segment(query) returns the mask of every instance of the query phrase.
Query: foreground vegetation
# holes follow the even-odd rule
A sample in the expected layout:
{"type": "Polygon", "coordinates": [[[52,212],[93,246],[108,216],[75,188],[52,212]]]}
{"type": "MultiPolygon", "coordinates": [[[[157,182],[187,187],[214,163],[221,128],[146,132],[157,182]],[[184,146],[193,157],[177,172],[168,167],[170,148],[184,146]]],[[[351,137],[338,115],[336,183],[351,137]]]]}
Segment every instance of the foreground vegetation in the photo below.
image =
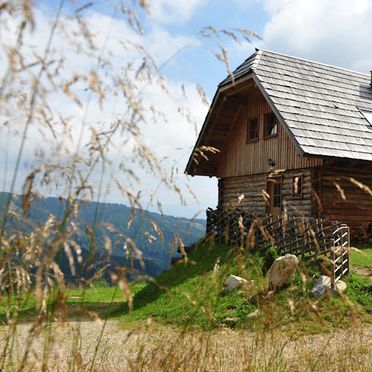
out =
{"type": "MultiPolygon", "coordinates": [[[[48,367],[88,370],[95,364],[99,370],[128,369],[135,371],[155,371],[178,370],[184,371],[243,370],[309,370],[314,371],[337,370],[367,370],[371,362],[372,307],[371,278],[352,272],[346,280],[348,287],[344,297],[339,295],[317,299],[309,295],[313,277],[319,274],[313,267],[302,264],[295,278],[294,284],[276,293],[268,292],[263,269],[272,258],[252,253],[243,253],[230,247],[204,244],[195,247],[187,260],[179,263],[159,276],[155,282],[140,282],[133,284],[133,311],[129,312],[128,304],[119,288],[100,281],[85,289],[69,288],[65,291],[67,308],[63,314],[58,315],[58,293],[49,302],[50,313],[56,318],[43,322],[33,338],[32,347],[38,360],[47,360],[48,367]],[[227,294],[223,294],[223,282],[229,274],[237,274],[250,280],[249,285],[242,289],[227,294]],[[53,334],[53,342],[46,353],[44,345],[48,332],[53,334]],[[76,351],[69,356],[69,349],[76,351]]],[[[22,310],[18,314],[17,332],[13,335],[11,359],[6,361],[19,366],[25,354],[23,341],[30,333],[35,315],[35,302],[32,298],[24,299],[22,310]]],[[[360,251],[354,250],[351,256],[353,267],[370,267],[371,248],[360,251]]],[[[9,309],[17,303],[16,299],[2,298],[0,312],[5,323],[9,309]]],[[[10,329],[8,325],[0,328],[3,335],[10,329]]]]}
{"type": "MultiPolygon", "coordinates": [[[[149,325],[129,331],[121,329],[117,321],[109,320],[105,325],[99,349],[95,352],[102,328],[103,322],[53,322],[49,328],[53,335],[53,342],[47,354],[43,353],[43,342],[48,330],[46,326],[33,342],[32,353],[27,360],[29,366],[37,370],[43,359],[48,364],[49,370],[102,371],[149,371],[153,372],[168,371],[319,371],[368,371],[372,361],[372,326],[350,327],[346,330],[334,330],[330,333],[304,336],[290,335],[278,330],[268,330],[261,332],[249,332],[223,328],[211,332],[199,331],[186,332],[182,329],[162,326],[153,327],[149,325]],[[91,369],[94,359],[96,368],[91,369]],[[79,343],[73,348],[74,340],[79,343]]],[[[24,341],[32,328],[30,324],[20,324],[18,328],[15,351],[12,355],[14,368],[20,365],[25,347],[24,341]]],[[[1,332],[5,327],[0,327],[1,332]]]]}
{"type": "MultiPolygon", "coordinates": [[[[223,370],[292,370],[365,369],[370,359],[371,327],[354,325],[370,319],[369,281],[362,274],[351,275],[347,296],[315,300],[308,293],[315,271],[303,265],[293,285],[278,293],[268,293],[263,270],[273,256],[261,257],[220,246],[201,245],[182,263],[164,273],[153,282],[143,274],[156,275],[168,262],[168,253],[158,247],[182,247],[192,235],[187,221],[178,220],[178,235],[171,220],[161,225],[158,217],[144,211],[149,208],[163,212],[161,196],[172,192],[183,206],[192,191],[185,187],[187,198],[183,195],[183,182],[179,177],[179,163],[183,157],[175,140],[185,138],[183,130],[167,124],[181,123],[193,130],[197,121],[190,109],[197,106],[196,97],[209,106],[203,87],[180,82],[176,86],[163,75],[163,68],[186,47],[177,42],[170,59],[160,60],[156,49],[149,48],[154,24],[150,18],[151,10],[147,1],[112,1],[102,8],[99,2],[64,1],[40,2],[14,0],[0,2],[2,73],[0,77],[1,137],[4,141],[4,153],[0,160],[4,169],[0,214],[0,371],[43,370],[93,371],[98,370],[200,371],[223,370]],[[223,281],[232,272],[251,280],[249,287],[226,295],[221,293],[223,281]],[[172,153],[158,146],[152,131],[154,123],[160,136],[166,134],[172,153]],[[112,200],[113,196],[130,206],[130,210],[111,205],[102,210],[102,200],[112,200]],[[142,262],[153,258],[152,270],[142,271],[142,262]],[[298,336],[299,333],[315,333],[331,330],[329,338],[320,333],[315,336],[298,336]],[[122,259],[124,252],[131,262],[128,266],[122,259]],[[111,282],[112,287],[98,280],[103,277],[111,282]],[[61,199],[46,198],[47,195],[60,195],[61,199]],[[175,108],[168,116],[168,106],[175,108]]],[[[217,30],[206,26],[197,36],[206,49],[230,70],[225,41],[246,42],[259,36],[246,29],[217,30]]],[[[196,151],[197,157],[215,153],[216,149],[204,146],[196,151]]],[[[203,226],[196,226],[194,233],[201,233],[203,226]]]]}
{"type": "MultiPolygon", "coordinates": [[[[268,292],[264,267],[271,258],[252,253],[244,253],[230,247],[203,243],[195,247],[187,259],[182,261],[162,274],[153,282],[142,282],[132,285],[133,311],[128,311],[128,303],[119,288],[107,286],[104,282],[96,282],[92,287],[85,289],[70,289],[66,291],[68,308],[70,317],[90,316],[95,313],[104,318],[117,318],[128,327],[135,327],[151,320],[161,324],[205,330],[223,327],[257,330],[283,328],[290,332],[303,333],[313,333],[329,331],[333,328],[347,327],[352,322],[371,322],[372,306],[371,286],[372,281],[370,277],[353,272],[345,279],[348,287],[344,296],[337,295],[320,299],[313,298],[309,293],[313,280],[320,273],[311,265],[301,263],[300,269],[296,275],[294,284],[277,292],[268,292]],[[223,294],[223,281],[231,274],[239,275],[249,280],[249,285],[227,294],[223,294]]],[[[371,267],[372,248],[351,252],[352,265],[371,267]]],[[[34,301],[30,297],[23,304],[20,316],[26,318],[33,315],[34,301]]],[[[1,317],[5,320],[9,302],[2,300],[1,317]]],[[[49,306],[53,306],[52,298],[49,306]]]]}

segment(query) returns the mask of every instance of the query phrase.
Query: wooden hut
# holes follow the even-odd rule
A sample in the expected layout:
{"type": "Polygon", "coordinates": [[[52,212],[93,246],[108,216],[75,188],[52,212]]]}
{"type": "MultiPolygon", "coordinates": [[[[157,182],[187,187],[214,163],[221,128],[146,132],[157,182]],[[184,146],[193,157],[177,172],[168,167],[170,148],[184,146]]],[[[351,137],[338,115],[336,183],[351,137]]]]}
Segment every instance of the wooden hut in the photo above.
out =
{"type": "Polygon", "coordinates": [[[267,213],[278,216],[284,212],[290,215],[331,219],[346,223],[351,227],[354,239],[367,240],[372,233],[372,99],[371,76],[341,68],[259,49],[229,76],[219,84],[200,134],[186,168],[186,174],[214,177],[218,178],[218,204],[222,209],[243,208],[255,214],[267,213]]]}

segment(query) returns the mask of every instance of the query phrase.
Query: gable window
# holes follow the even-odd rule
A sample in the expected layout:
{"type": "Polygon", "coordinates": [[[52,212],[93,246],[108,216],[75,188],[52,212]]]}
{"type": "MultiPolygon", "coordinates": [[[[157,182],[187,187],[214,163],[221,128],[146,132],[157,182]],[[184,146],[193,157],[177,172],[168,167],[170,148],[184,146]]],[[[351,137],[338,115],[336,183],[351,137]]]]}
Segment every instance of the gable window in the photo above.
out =
{"type": "Polygon", "coordinates": [[[365,110],[363,109],[359,109],[362,114],[366,120],[367,120],[370,125],[372,125],[372,111],[365,110]]]}
{"type": "Polygon", "coordinates": [[[292,186],[292,196],[297,197],[302,197],[303,195],[303,175],[298,175],[293,177],[292,186]]]}
{"type": "Polygon", "coordinates": [[[258,118],[254,118],[254,119],[249,120],[247,124],[247,142],[258,140],[259,136],[259,122],[258,118]]]}
{"type": "Polygon", "coordinates": [[[278,132],[278,122],[276,117],[274,113],[273,112],[265,114],[264,121],[264,137],[267,137],[276,136],[278,132]]]}

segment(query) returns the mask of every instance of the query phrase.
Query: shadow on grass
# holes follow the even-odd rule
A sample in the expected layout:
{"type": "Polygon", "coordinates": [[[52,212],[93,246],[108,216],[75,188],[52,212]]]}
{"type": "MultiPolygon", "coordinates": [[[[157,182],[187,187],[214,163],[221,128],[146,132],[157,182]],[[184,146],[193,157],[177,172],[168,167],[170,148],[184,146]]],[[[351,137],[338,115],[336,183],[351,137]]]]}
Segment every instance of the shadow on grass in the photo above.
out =
{"type": "MultiPolygon", "coordinates": [[[[134,296],[133,306],[134,310],[138,309],[152,302],[156,301],[159,297],[188,280],[211,271],[215,266],[218,260],[222,264],[227,262],[233,258],[236,253],[236,249],[230,246],[216,245],[209,243],[202,243],[195,246],[191,249],[186,262],[182,261],[161,274],[154,282],[149,283],[134,296]]],[[[126,303],[120,307],[112,311],[111,314],[112,317],[123,315],[128,312],[128,307],[126,303]]]]}
{"type": "MultiPolygon", "coordinates": [[[[96,319],[98,317],[101,319],[107,319],[115,317],[113,313],[118,314],[118,310],[127,312],[128,310],[127,304],[123,301],[117,302],[111,304],[106,302],[95,302],[73,303],[68,303],[64,310],[60,310],[52,313],[53,317],[52,321],[61,319],[72,320],[87,321],[96,319]]],[[[18,311],[17,323],[27,323],[35,321],[36,312],[34,307],[18,311]]],[[[7,318],[5,312],[0,312],[0,325],[7,325],[7,318]]],[[[45,321],[51,320],[45,317],[45,321]]]]}
{"type": "MultiPolygon", "coordinates": [[[[208,243],[201,243],[193,247],[190,251],[187,262],[182,261],[161,274],[154,282],[150,282],[134,296],[133,307],[136,310],[156,300],[165,293],[180,285],[185,281],[213,270],[217,260],[222,264],[229,261],[235,256],[236,250],[228,246],[216,245],[208,243]]],[[[65,317],[70,320],[76,319],[83,320],[88,320],[98,316],[103,319],[114,318],[127,314],[129,310],[127,302],[115,300],[112,304],[110,301],[86,301],[81,302],[78,298],[74,302],[71,296],[66,305],[65,309],[60,311],[56,311],[57,316],[65,317]]],[[[24,309],[18,312],[18,322],[22,323],[34,320],[36,312],[32,301],[25,305],[24,309]]],[[[7,324],[7,319],[5,309],[0,309],[0,324],[7,324]]],[[[52,313],[54,305],[49,305],[52,313]]]]}

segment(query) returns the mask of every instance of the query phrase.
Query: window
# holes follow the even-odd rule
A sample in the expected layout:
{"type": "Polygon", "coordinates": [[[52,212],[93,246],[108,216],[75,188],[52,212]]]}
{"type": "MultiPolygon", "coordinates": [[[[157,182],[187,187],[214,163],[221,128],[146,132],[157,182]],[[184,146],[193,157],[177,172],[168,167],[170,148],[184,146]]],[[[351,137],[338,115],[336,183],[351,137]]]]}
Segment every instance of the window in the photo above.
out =
{"type": "Polygon", "coordinates": [[[249,120],[247,124],[247,142],[258,140],[259,136],[259,122],[258,118],[254,118],[256,119],[249,120]]]}
{"type": "Polygon", "coordinates": [[[274,184],[273,195],[273,207],[276,208],[280,208],[282,203],[282,194],[281,190],[282,186],[280,182],[278,182],[274,184]]]}
{"type": "Polygon", "coordinates": [[[278,129],[278,122],[276,117],[274,113],[270,112],[272,113],[265,114],[265,120],[264,125],[265,123],[264,131],[264,135],[265,137],[269,137],[277,135],[278,129]]]}
{"type": "Polygon", "coordinates": [[[279,216],[282,212],[282,206],[283,202],[282,195],[282,176],[275,175],[274,177],[270,174],[266,181],[266,189],[268,198],[266,201],[266,209],[268,213],[274,216],[279,216]]]}
{"type": "Polygon", "coordinates": [[[365,110],[363,109],[359,109],[362,114],[366,120],[367,120],[370,125],[372,125],[372,111],[365,110]]]}
{"type": "Polygon", "coordinates": [[[303,175],[298,175],[293,177],[292,188],[292,196],[297,197],[302,197],[303,193],[303,175]]]}

